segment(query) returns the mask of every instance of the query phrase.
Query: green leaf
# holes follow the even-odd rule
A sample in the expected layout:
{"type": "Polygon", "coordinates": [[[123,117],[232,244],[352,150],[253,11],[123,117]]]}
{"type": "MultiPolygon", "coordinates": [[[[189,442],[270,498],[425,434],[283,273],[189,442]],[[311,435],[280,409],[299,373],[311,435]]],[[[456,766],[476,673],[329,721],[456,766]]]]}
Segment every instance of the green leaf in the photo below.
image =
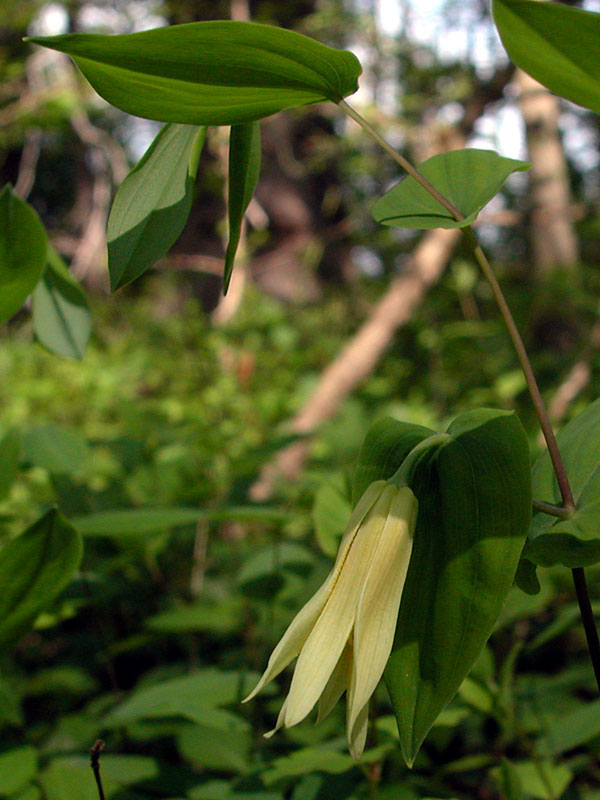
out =
{"type": "Polygon", "coordinates": [[[139,277],[167,252],[183,230],[192,206],[194,181],[207,129],[189,125],[170,124],[163,127],[140,161],[123,181],[114,199],[107,226],[108,258],[111,287],[113,291],[139,277]]]}
{"type": "Polygon", "coordinates": [[[201,724],[208,724],[215,728],[214,716],[206,716],[220,706],[239,702],[254,686],[259,677],[256,673],[246,672],[226,672],[211,668],[206,668],[182,677],[171,679],[154,686],[141,689],[137,691],[110,713],[104,723],[110,727],[125,725],[143,719],[158,719],[166,717],[180,717],[201,724]]]}
{"type": "Polygon", "coordinates": [[[287,570],[302,575],[306,575],[314,565],[314,557],[306,548],[293,542],[279,542],[258,551],[245,561],[237,577],[237,581],[245,594],[251,596],[264,599],[273,595],[281,588],[284,582],[283,572],[287,570]]]}
{"type": "Polygon", "coordinates": [[[55,474],[71,474],[75,473],[83,468],[88,458],[88,450],[85,442],[76,431],[48,424],[34,427],[25,431],[23,435],[23,459],[30,464],[41,467],[55,474]]]}
{"type": "Polygon", "coordinates": [[[145,626],[156,633],[180,635],[186,633],[205,631],[225,635],[230,634],[240,629],[244,623],[244,604],[242,598],[238,596],[233,596],[216,603],[202,601],[189,605],[181,606],[161,613],[146,620],[145,626]]]}
{"type": "MultiPolygon", "coordinates": [[[[98,800],[98,791],[90,765],[89,757],[79,756],[66,756],[53,759],[41,775],[41,782],[45,790],[45,796],[54,800],[98,800]]],[[[121,796],[122,788],[156,778],[159,774],[159,764],[153,759],[145,756],[104,754],[101,759],[101,773],[104,792],[107,798],[117,795],[121,796]]]]}
{"type": "MultiPolygon", "coordinates": [[[[525,555],[534,563],[544,566],[560,564],[571,568],[591,565],[600,562],[600,399],[594,402],[582,413],[569,422],[556,436],[576,504],[577,511],[571,519],[565,521],[543,513],[537,513],[534,517],[525,555]]],[[[535,462],[532,473],[534,497],[560,506],[562,500],[549,456],[545,451],[535,462]]]]}
{"type": "Polygon", "coordinates": [[[228,730],[221,730],[203,725],[188,725],[183,728],[177,737],[177,746],[182,756],[193,764],[205,769],[245,772],[248,768],[251,743],[251,734],[249,730],[232,729],[228,730]]]}
{"type": "Polygon", "coordinates": [[[555,800],[562,797],[564,792],[573,778],[573,772],[564,764],[557,764],[544,760],[512,762],[513,779],[518,780],[526,797],[531,797],[540,800],[555,800]]]}
{"type": "Polygon", "coordinates": [[[490,771],[498,783],[503,796],[508,800],[526,800],[519,773],[511,761],[503,757],[499,766],[490,771]]]}
{"type": "Polygon", "coordinates": [[[7,543],[0,551],[0,584],[3,588],[0,598],[0,645],[3,649],[14,643],[33,623],[40,612],[47,607],[69,582],[79,564],[82,552],[81,542],[76,530],[53,508],[21,535],[7,543]]]}
{"type": "Polygon", "coordinates": [[[359,453],[353,485],[352,500],[354,506],[371,483],[378,480],[390,478],[404,461],[409,452],[418,444],[433,435],[435,431],[419,425],[401,422],[391,417],[384,417],[373,424],[367,432],[359,453]]]}
{"type": "Polygon", "coordinates": [[[493,16],[504,45],[513,62],[552,91],[600,114],[600,15],[561,4],[531,0],[493,0],[493,16]]]}
{"type": "Polygon", "coordinates": [[[229,167],[228,171],[229,189],[228,197],[229,239],[225,257],[224,278],[224,295],[227,292],[234,264],[234,260],[239,242],[243,217],[254,192],[260,172],[261,150],[260,127],[257,122],[231,126],[229,144],[229,167]]]}
{"type": "Polygon", "coordinates": [[[320,772],[336,775],[344,773],[356,766],[356,762],[346,753],[339,753],[327,748],[308,747],[297,750],[288,756],[276,759],[269,768],[264,771],[262,776],[265,784],[269,786],[282,779],[320,772]]]}
{"type": "Polygon", "coordinates": [[[47,239],[45,230],[36,212],[25,202],[14,193],[11,187],[7,184],[0,193],[0,322],[6,321],[18,311],[39,280],[45,267],[47,254],[47,239]]]}
{"type": "MultiPolygon", "coordinates": [[[[420,444],[407,478],[420,504],[412,554],[400,609],[394,646],[385,676],[397,719],[403,755],[408,764],[412,764],[422,742],[441,710],[452,698],[480,654],[493,629],[514,577],[531,516],[531,493],[528,440],[515,414],[488,409],[480,409],[462,414],[449,426],[447,434],[420,444]]],[[[387,477],[391,477],[395,464],[391,458],[387,477]]]]}
{"type": "Polygon", "coordinates": [[[289,513],[276,508],[264,506],[241,506],[209,510],[202,508],[194,508],[160,507],[144,509],[116,509],[83,516],[73,519],[73,523],[82,534],[88,536],[143,536],[149,533],[161,532],[167,529],[196,523],[200,520],[212,521],[283,522],[289,520],[289,513]]]}
{"type": "Polygon", "coordinates": [[[24,746],[0,752],[0,796],[4,797],[14,794],[25,787],[36,774],[37,770],[37,753],[32,747],[24,746]]]}
{"type": "Polygon", "coordinates": [[[583,744],[600,735],[600,700],[595,700],[586,703],[572,712],[555,717],[544,726],[544,737],[553,756],[557,756],[583,744]]]}
{"type": "Polygon", "coordinates": [[[347,525],[352,509],[343,485],[329,483],[322,486],[316,494],[312,512],[316,538],[323,552],[331,556],[336,556],[339,543],[347,525]]]}
{"type": "Polygon", "coordinates": [[[423,229],[442,228],[461,228],[473,223],[481,210],[497,193],[511,173],[528,169],[530,165],[526,162],[502,157],[493,151],[473,149],[463,149],[435,155],[417,167],[425,178],[462,213],[464,220],[458,221],[411,176],[405,178],[377,200],[372,209],[373,218],[384,225],[423,229]]]}
{"type": "Polygon", "coordinates": [[[13,429],[6,432],[0,440],[0,499],[7,496],[18,470],[20,458],[21,444],[21,435],[17,430],[13,429]]]}
{"type": "Polygon", "coordinates": [[[49,243],[47,266],[33,293],[32,302],[32,311],[34,330],[38,341],[51,352],[64,357],[79,360],[83,358],[91,330],[91,316],[85,295],[80,285],[72,275],[54,248],[49,243]]]}
{"type": "Polygon", "coordinates": [[[357,79],[361,71],[359,62],[351,52],[331,48],[295,32],[265,25],[233,21],[210,21],[167,27],[126,35],[69,34],[53,37],[36,37],[26,40],[69,54],[98,93],[115,106],[135,115],[163,121],[202,125],[229,125],[256,120],[286,108],[329,100],[336,102],[357,90],[357,79]]]}

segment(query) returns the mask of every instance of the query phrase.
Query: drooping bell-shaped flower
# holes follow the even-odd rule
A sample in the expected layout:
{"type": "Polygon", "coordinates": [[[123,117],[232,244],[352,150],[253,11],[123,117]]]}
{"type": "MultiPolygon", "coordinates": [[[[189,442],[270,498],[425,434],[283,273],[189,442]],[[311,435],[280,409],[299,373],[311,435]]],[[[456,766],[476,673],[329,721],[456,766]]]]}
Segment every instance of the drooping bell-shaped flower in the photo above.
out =
{"type": "Polygon", "coordinates": [[[410,488],[380,480],[369,486],[354,509],[341,542],[334,568],[322,586],[296,616],[270,657],[266,671],[246,701],[253,697],[294,659],[298,657],[288,695],[282,707],[273,733],[281,727],[289,727],[302,721],[318,702],[318,722],[329,713],[343,692],[347,691],[347,739],[351,755],[358,760],[362,754],[366,741],[369,701],[382,675],[391,651],[402,594],[411,554],[418,504],[410,488]]]}

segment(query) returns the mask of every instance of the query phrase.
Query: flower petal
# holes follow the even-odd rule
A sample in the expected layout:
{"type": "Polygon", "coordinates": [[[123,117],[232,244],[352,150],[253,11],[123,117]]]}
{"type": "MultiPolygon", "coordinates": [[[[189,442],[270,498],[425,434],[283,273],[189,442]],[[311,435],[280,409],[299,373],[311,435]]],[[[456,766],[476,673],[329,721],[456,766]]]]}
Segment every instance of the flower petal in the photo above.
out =
{"type": "Polygon", "coordinates": [[[352,670],[352,648],[348,643],[342,653],[335,668],[330,677],[328,682],[319,698],[317,724],[327,717],[348,686],[352,670]]]}
{"type": "Polygon", "coordinates": [[[381,493],[386,484],[386,481],[376,481],[368,487],[352,512],[344,535],[342,539],[334,567],[322,586],[297,614],[271,655],[266,669],[254,690],[242,702],[248,702],[269,682],[275,678],[298,655],[325,605],[333,584],[345,559],[345,554],[351,545],[357,530],[381,493]]]}
{"type": "Polygon", "coordinates": [[[392,648],[399,608],[411,554],[418,503],[409,487],[401,487],[392,503],[389,514],[381,533],[376,552],[370,564],[358,603],[354,635],[354,651],[353,670],[349,695],[348,729],[352,731],[357,723],[358,718],[374,691],[383,673],[392,648]]]}
{"type": "Polygon", "coordinates": [[[367,736],[368,726],[368,717],[369,703],[368,700],[357,715],[353,727],[347,726],[347,740],[350,753],[354,760],[359,760],[363,754],[367,736]]]}
{"type": "Polygon", "coordinates": [[[355,621],[357,606],[363,583],[366,565],[370,564],[393,499],[397,492],[397,487],[389,485],[384,488],[375,504],[362,523],[335,571],[335,580],[326,603],[303,647],[297,661],[288,697],[288,705],[285,722],[287,727],[298,723],[309,713],[324,689],[347,642],[355,621]]]}
{"type": "Polygon", "coordinates": [[[255,688],[242,702],[248,702],[269,682],[275,678],[299,653],[321,612],[329,596],[334,574],[330,574],[322,586],[296,615],[280,641],[271,654],[267,667],[255,688]]]}
{"type": "Polygon", "coordinates": [[[275,728],[269,731],[264,734],[264,738],[271,738],[284,724],[285,715],[287,706],[287,697],[283,703],[278,716],[275,728]]]}

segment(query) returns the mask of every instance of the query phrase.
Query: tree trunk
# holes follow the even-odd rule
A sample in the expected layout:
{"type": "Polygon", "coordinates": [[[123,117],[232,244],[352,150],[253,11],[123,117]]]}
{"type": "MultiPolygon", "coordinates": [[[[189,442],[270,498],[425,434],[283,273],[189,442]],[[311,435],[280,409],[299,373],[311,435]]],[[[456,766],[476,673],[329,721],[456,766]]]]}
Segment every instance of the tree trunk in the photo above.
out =
{"type": "Polygon", "coordinates": [[[556,267],[571,267],[578,262],[578,245],[571,219],[571,199],[567,167],[558,127],[559,99],[548,91],[533,78],[521,70],[515,72],[515,81],[519,91],[519,105],[525,122],[529,157],[532,165],[530,173],[532,207],[531,212],[531,242],[534,271],[541,276],[556,267]]]}

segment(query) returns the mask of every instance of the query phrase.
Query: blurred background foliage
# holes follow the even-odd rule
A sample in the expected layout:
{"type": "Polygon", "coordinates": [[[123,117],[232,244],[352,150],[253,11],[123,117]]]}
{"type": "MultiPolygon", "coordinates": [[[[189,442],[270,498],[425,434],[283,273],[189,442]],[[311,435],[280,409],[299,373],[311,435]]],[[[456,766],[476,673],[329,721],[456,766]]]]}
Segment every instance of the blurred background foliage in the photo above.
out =
{"type": "MultiPolygon", "coordinates": [[[[317,728],[305,723],[266,742],[286,682],[249,706],[238,705],[280,634],[326,573],[349,512],[349,477],[366,427],[383,413],[439,429],[460,411],[478,404],[516,409],[530,434],[533,454],[541,448],[524,384],[486,285],[458,242],[375,226],[368,213],[371,202],[399,176],[395,167],[332,108],[312,107],[278,115],[263,122],[263,167],[231,293],[221,299],[227,140],[222,129],[212,129],[202,160],[191,220],[170,254],[142,279],[111,297],[107,290],[104,231],[111,195],[159,129],[154,123],[133,119],[99,101],[62,55],[22,44],[23,34],[71,31],[125,32],[170,23],[229,17],[283,25],[355,51],[366,68],[355,103],[414,161],[466,143],[532,161],[530,175],[516,175],[484,213],[479,228],[523,333],[555,423],[562,424],[600,394],[600,253],[598,249],[598,127],[596,117],[533,86],[507,63],[483,2],[396,0],[172,0],[152,3],[135,0],[17,0],[0,6],[0,171],[40,213],[56,247],[89,292],[95,333],[82,362],[59,359],[34,342],[27,307],[0,332],[1,459],[20,438],[11,482],[0,486],[0,532],[5,542],[54,504],[84,533],[85,555],[77,579],[11,652],[0,654],[0,796],[18,800],[90,800],[97,796],[87,753],[97,736],[107,743],[101,762],[107,796],[121,800],[293,800],[471,798],[599,800],[600,709],[567,571],[540,570],[541,592],[531,597],[513,589],[491,641],[455,699],[440,717],[411,772],[403,765],[384,687],[376,694],[377,716],[364,759],[356,766],[345,752],[342,709],[317,728]]],[[[591,596],[600,597],[600,572],[589,570],[591,596]]]]}

